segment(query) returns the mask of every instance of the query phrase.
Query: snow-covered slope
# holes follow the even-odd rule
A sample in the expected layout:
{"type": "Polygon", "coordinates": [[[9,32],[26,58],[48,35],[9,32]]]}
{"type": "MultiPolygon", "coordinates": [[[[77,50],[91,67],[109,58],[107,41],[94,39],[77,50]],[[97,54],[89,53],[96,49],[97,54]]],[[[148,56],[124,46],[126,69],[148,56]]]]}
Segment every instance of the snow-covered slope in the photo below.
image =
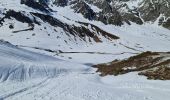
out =
{"type": "Polygon", "coordinates": [[[3,81],[12,80],[17,80],[22,81],[30,79],[44,77],[48,77],[50,78],[58,76],[60,74],[70,73],[75,71],[78,70],[86,70],[86,67],[83,66],[78,64],[71,63],[67,61],[62,60],[52,57],[36,53],[22,49],[19,48],[9,43],[2,40],[0,42],[0,79],[3,83],[3,81]]]}
{"type": "Polygon", "coordinates": [[[165,100],[169,100],[169,81],[152,81],[148,80],[144,77],[140,77],[135,73],[131,73],[126,75],[113,77],[115,76],[100,77],[98,74],[95,74],[95,70],[92,70],[89,66],[78,64],[71,62],[65,61],[52,57],[40,54],[35,53],[30,51],[19,48],[9,43],[4,41],[0,41],[0,72],[1,76],[0,89],[0,96],[1,100],[28,100],[32,99],[45,100],[61,100],[59,99],[66,100],[114,100],[112,99],[119,100],[137,100],[135,99],[144,100],[159,100],[163,98],[165,100]]]}
{"type": "MultiPolygon", "coordinates": [[[[162,100],[169,100],[169,87],[170,89],[169,81],[154,81],[148,80],[144,77],[138,76],[137,73],[130,73],[119,76],[110,76],[100,77],[95,68],[90,67],[91,65],[96,64],[110,62],[116,59],[123,59],[145,51],[166,52],[170,52],[170,29],[158,25],[160,19],[154,19],[154,21],[145,21],[142,14],[138,16],[135,15],[136,12],[129,13],[129,9],[133,9],[139,5],[142,0],[115,0],[115,3],[111,0],[68,0],[54,0],[55,4],[48,2],[49,5],[33,2],[29,2],[20,4],[20,0],[0,0],[0,39],[4,39],[0,41],[0,100],[28,100],[32,99],[43,100],[162,100]],[[126,16],[131,16],[126,19],[125,20],[126,16]],[[106,21],[102,19],[106,17],[106,21]],[[117,24],[122,26],[115,26],[117,24]]],[[[143,9],[138,9],[138,11],[143,11],[143,9]]],[[[144,3],[147,7],[148,2],[144,3]]]]}

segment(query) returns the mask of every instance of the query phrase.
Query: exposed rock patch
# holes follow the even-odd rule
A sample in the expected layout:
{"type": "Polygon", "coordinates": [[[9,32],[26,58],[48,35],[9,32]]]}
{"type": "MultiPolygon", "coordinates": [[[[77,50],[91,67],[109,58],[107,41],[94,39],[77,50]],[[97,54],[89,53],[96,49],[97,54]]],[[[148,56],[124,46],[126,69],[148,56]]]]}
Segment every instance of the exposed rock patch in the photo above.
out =
{"type": "Polygon", "coordinates": [[[139,72],[139,75],[144,75],[148,77],[148,79],[154,79],[169,80],[170,78],[170,53],[168,52],[145,52],[136,56],[134,56],[124,60],[116,60],[112,62],[103,64],[96,65],[92,66],[98,68],[97,72],[100,72],[101,74],[101,76],[112,75],[118,75],[125,74],[131,72],[139,72]]]}
{"type": "Polygon", "coordinates": [[[86,35],[87,37],[91,37],[95,42],[102,42],[102,40],[97,36],[101,35],[107,38],[108,39],[112,40],[117,39],[118,39],[120,38],[116,36],[109,33],[105,31],[104,31],[98,27],[94,25],[88,23],[84,23],[78,22],[78,23],[82,24],[81,26],[69,25],[65,23],[64,23],[57,19],[49,15],[47,15],[36,13],[31,13],[35,16],[38,17],[45,22],[47,22],[51,25],[56,27],[60,27],[65,31],[69,33],[74,36],[78,36],[83,39],[85,40],[86,35]],[[90,28],[94,31],[92,31],[87,27],[90,26],[92,27],[90,28]]]}
{"type": "Polygon", "coordinates": [[[120,26],[123,25],[124,22],[128,24],[131,24],[131,22],[138,24],[140,24],[140,25],[146,22],[151,22],[153,23],[160,19],[159,24],[160,25],[166,28],[170,29],[169,21],[170,15],[170,8],[169,10],[170,5],[170,1],[168,0],[151,0],[153,1],[147,0],[140,1],[136,0],[83,0],[72,0],[74,1],[73,5],[74,4],[73,8],[77,13],[81,13],[86,19],[87,17],[86,15],[90,16],[92,15],[94,16],[89,19],[91,20],[95,20],[100,21],[106,24],[111,24],[120,26]],[[101,11],[96,13],[92,13],[95,11],[91,10],[87,10],[92,8],[87,4],[91,4],[101,9],[101,11]],[[132,6],[136,3],[137,5],[132,6]],[[82,9],[79,9],[80,8],[82,9]],[[163,17],[160,17],[161,16],[163,17]]]}
{"type": "Polygon", "coordinates": [[[7,11],[4,15],[6,15],[0,20],[0,24],[3,24],[4,20],[7,19],[15,18],[17,21],[24,23],[33,24],[33,23],[37,24],[41,24],[39,22],[35,20],[35,17],[33,20],[29,17],[28,16],[23,14],[25,12],[17,12],[13,10],[11,10],[7,11]]]}
{"type": "MultiPolygon", "coordinates": [[[[4,16],[1,20],[0,18],[0,23],[2,26],[5,21],[5,19],[8,19],[13,20],[13,18],[20,22],[29,24],[28,25],[28,28],[22,29],[16,31],[12,31],[15,33],[23,31],[29,31],[34,30],[34,28],[35,24],[40,25],[44,22],[46,22],[50,24],[51,26],[55,27],[59,27],[63,29],[68,36],[71,35],[73,35],[75,37],[77,36],[85,41],[87,41],[87,38],[91,38],[92,39],[96,42],[102,42],[102,39],[98,37],[100,36],[104,36],[102,37],[106,38],[111,41],[117,39],[119,39],[120,38],[116,36],[103,30],[96,26],[89,23],[76,22],[81,25],[80,26],[70,25],[59,20],[48,14],[44,14],[38,13],[29,12],[19,11],[17,12],[13,10],[9,10],[4,13],[4,16]],[[39,20],[42,20],[42,22],[41,21],[39,20]]],[[[12,28],[11,25],[10,28],[12,28]]]]}

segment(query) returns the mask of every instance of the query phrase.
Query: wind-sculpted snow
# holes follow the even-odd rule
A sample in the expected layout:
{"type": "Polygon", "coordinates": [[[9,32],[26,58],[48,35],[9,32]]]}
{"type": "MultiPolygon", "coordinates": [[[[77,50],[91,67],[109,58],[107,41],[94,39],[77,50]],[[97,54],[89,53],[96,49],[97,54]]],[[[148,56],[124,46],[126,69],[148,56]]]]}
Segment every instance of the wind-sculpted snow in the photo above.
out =
{"type": "Polygon", "coordinates": [[[73,72],[76,70],[84,70],[85,67],[82,66],[77,64],[77,67],[75,64],[55,58],[48,56],[40,54],[39,54],[22,49],[19,48],[7,42],[1,40],[0,43],[0,80],[2,81],[13,80],[17,80],[21,81],[34,78],[45,77],[56,77],[57,75],[66,73],[73,72]]]}

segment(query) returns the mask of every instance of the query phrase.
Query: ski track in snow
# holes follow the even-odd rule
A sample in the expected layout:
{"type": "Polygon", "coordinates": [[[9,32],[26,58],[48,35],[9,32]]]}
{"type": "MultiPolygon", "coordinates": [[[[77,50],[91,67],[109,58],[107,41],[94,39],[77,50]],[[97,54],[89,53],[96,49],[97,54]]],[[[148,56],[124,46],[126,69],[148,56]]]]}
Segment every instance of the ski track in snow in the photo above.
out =
{"type": "MultiPolygon", "coordinates": [[[[5,74],[5,77],[0,84],[0,96],[1,100],[28,100],[32,99],[41,100],[71,100],[69,99],[76,100],[132,100],[158,100],[161,98],[154,97],[157,95],[164,96],[164,100],[168,100],[170,90],[165,88],[170,86],[169,84],[170,82],[164,83],[161,81],[157,83],[153,82],[154,81],[149,81],[144,78],[140,78],[135,74],[131,73],[127,75],[124,75],[116,77],[112,76],[102,77],[98,76],[94,69],[92,69],[88,66],[84,67],[86,65],[76,64],[72,64],[69,62],[58,59],[40,54],[38,54],[22,49],[12,46],[7,43],[1,42],[0,46],[5,48],[0,52],[3,56],[0,57],[1,59],[7,57],[9,61],[15,61],[6,66],[9,70],[8,73],[1,72],[2,78],[5,74]],[[30,77],[21,78],[28,72],[24,68],[30,68],[30,62],[35,66],[39,67],[41,72],[34,75],[40,75],[39,77],[35,77],[29,78],[30,77]],[[51,66],[47,61],[51,61],[50,63],[58,64],[60,65],[52,65],[59,69],[63,67],[65,71],[62,71],[54,77],[50,77],[50,70],[51,66]],[[32,59],[42,57],[34,61],[27,60],[28,56],[24,55],[28,53],[29,55],[33,54],[32,59]],[[14,49],[13,55],[7,52],[2,52],[9,49],[14,49]],[[20,74],[22,77],[14,77],[11,81],[9,76],[14,76],[20,74]],[[45,56],[47,62],[42,63],[45,56]],[[40,76],[46,73],[46,76],[40,76]],[[21,68],[22,70],[16,71],[21,68]],[[25,51],[22,54],[21,51],[25,51]],[[11,59],[10,56],[14,56],[11,59]],[[17,74],[11,74],[13,73],[19,73],[17,74]],[[65,66],[68,64],[70,66],[65,66]],[[44,64],[46,64],[45,66],[44,68],[44,64]],[[71,67],[71,69],[68,68],[71,67]]],[[[34,71],[28,73],[33,75],[34,71]]],[[[0,63],[3,64],[3,59],[0,63]]],[[[4,67],[0,67],[1,69],[4,67]]]]}
{"type": "Polygon", "coordinates": [[[19,100],[17,99],[28,100],[32,98],[33,98],[37,100],[71,100],[69,99],[76,100],[100,100],[98,99],[105,100],[138,100],[136,99],[143,100],[158,100],[160,99],[153,96],[158,95],[165,95],[165,100],[169,100],[166,97],[167,97],[170,91],[167,89],[162,88],[156,90],[156,86],[152,86],[153,84],[148,85],[148,81],[146,86],[146,83],[134,82],[133,80],[124,82],[126,80],[119,81],[118,84],[114,84],[118,86],[116,86],[105,84],[104,86],[103,84],[100,80],[90,81],[88,79],[89,76],[90,80],[92,76],[93,78],[93,75],[86,75],[75,73],[76,74],[71,73],[73,74],[64,75],[53,78],[48,79],[30,87],[22,89],[13,93],[11,93],[4,97],[5,100],[19,100]],[[160,92],[154,92],[155,90],[160,92]],[[123,84],[120,83],[125,83],[123,84]]]}
{"type": "Polygon", "coordinates": [[[1,99],[3,99],[1,100],[6,99],[10,97],[14,96],[18,94],[20,94],[31,89],[39,87],[47,81],[49,79],[47,79],[43,81],[30,87],[27,87],[12,93],[10,93],[4,96],[1,96],[1,99]]]}
{"type": "MultiPolygon", "coordinates": [[[[78,64],[78,62],[64,60],[45,55],[39,53],[35,53],[24,49],[19,48],[3,41],[0,41],[0,49],[1,47],[0,55],[1,53],[0,60],[0,65],[1,72],[0,70],[1,77],[0,88],[0,96],[1,100],[30,100],[34,99],[39,100],[82,100],[160,100],[163,96],[164,100],[169,100],[169,95],[170,91],[169,89],[170,85],[170,81],[155,81],[147,80],[145,77],[139,76],[135,73],[130,73],[125,75],[100,77],[97,72],[96,74],[94,69],[87,65],[89,64],[78,64]],[[28,73],[29,75],[25,74],[28,73]]],[[[79,63],[81,63],[81,60],[77,60],[79,63]]],[[[123,57],[126,53],[122,55],[123,57]]],[[[113,56],[118,56],[117,54],[113,56]]]]}

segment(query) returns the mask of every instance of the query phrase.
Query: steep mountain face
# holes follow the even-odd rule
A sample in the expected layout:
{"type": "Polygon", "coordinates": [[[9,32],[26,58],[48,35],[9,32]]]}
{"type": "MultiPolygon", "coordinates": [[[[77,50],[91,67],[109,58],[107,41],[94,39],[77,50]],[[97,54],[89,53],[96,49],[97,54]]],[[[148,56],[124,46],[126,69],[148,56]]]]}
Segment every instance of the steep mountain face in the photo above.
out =
{"type": "MultiPolygon", "coordinates": [[[[99,28],[99,27],[89,23],[85,23],[80,21],[72,21],[72,23],[76,23],[75,24],[71,24],[67,23],[70,21],[71,22],[71,19],[67,18],[64,18],[67,20],[64,22],[59,19],[55,17],[54,18],[55,11],[48,6],[50,6],[48,1],[43,1],[25,0],[21,0],[20,5],[29,7],[30,8],[28,9],[33,8],[33,10],[29,11],[23,9],[21,10],[5,9],[7,8],[5,8],[0,11],[4,13],[1,14],[0,22],[2,28],[2,26],[7,26],[3,23],[9,22],[6,21],[13,21],[15,20],[19,22],[22,22],[22,24],[27,24],[27,28],[14,31],[12,32],[15,33],[26,31],[34,31],[36,25],[39,29],[40,26],[44,25],[44,23],[48,23],[49,26],[53,28],[53,33],[58,33],[56,28],[59,28],[63,30],[63,31],[69,38],[74,37],[74,40],[79,39],[83,41],[90,42],[94,41],[97,42],[101,42],[103,41],[101,37],[108,39],[109,41],[119,39],[119,37],[114,35],[99,28]]],[[[58,0],[57,0],[53,2],[55,4],[52,6],[66,6],[68,1],[58,0]]],[[[13,23],[9,23],[9,28],[11,29],[15,27],[15,22],[13,23]]],[[[44,26],[45,31],[46,29],[46,27],[48,26],[44,26]]],[[[42,29],[39,30],[42,31],[42,29]]],[[[58,35],[57,37],[59,37],[58,35]]],[[[89,17],[90,19],[90,16],[89,17]]]]}
{"type": "MultiPolygon", "coordinates": [[[[135,31],[139,29],[138,28],[135,30],[136,26],[139,27],[143,27],[142,25],[148,24],[153,26],[154,25],[159,25],[169,29],[169,1],[163,0],[158,2],[154,0],[150,1],[146,0],[16,0],[12,1],[0,1],[1,8],[0,9],[0,21],[1,37],[6,40],[12,42],[17,45],[24,45],[29,44],[29,46],[32,46],[32,41],[36,42],[35,46],[39,46],[44,47],[44,45],[51,44],[50,48],[61,49],[71,49],[76,46],[84,48],[87,44],[106,43],[111,43],[112,46],[115,41],[126,41],[130,42],[129,36],[130,36],[132,32],[123,27],[135,27],[135,28],[130,29],[135,31]],[[16,41],[17,39],[25,42],[20,42],[16,41]],[[18,39],[21,35],[23,38],[18,39]],[[5,29],[7,31],[4,33],[5,29]],[[42,40],[45,39],[46,41],[42,40]],[[123,38],[126,37],[126,39],[123,38]]],[[[155,35],[161,36],[168,37],[168,35],[160,35],[160,31],[155,32],[155,30],[152,30],[155,35]]],[[[145,34],[146,32],[141,28],[140,34],[145,34]]],[[[139,46],[134,45],[134,48],[139,46]]],[[[167,30],[164,32],[168,33],[167,30]]],[[[130,44],[127,43],[126,46],[130,44]]],[[[138,30],[136,34],[139,32],[138,30]]]]}
{"type": "Polygon", "coordinates": [[[111,24],[120,26],[124,23],[132,24],[130,23],[133,22],[141,25],[142,24],[146,22],[158,22],[157,24],[161,25],[164,27],[169,28],[169,19],[170,15],[169,14],[170,10],[169,9],[170,1],[168,0],[158,0],[160,1],[154,0],[52,0],[54,1],[46,0],[21,0],[21,4],[24,4],[30,7],[41,10],[41,11],[48,12],[48,13],[53,11],[48,7],[48,5],[59,6],[63,7],[71,5],[71,8],[75,10],[76,13],[80,13],[83,14],[84,17],[90,20],[93,20],[100,21],[106,24],[111,24]]]}
{"type": "Polygon", "coordinates": [[[73,7],[71,8],[75,9],[76,14],[77,13],[79,13],[83,14],[84,17],[90,20],[96,19],[97,15],[96,17],[96,14],[91,8],[85,1],[74,1],[70,4],[73,4],[73,7]]]}
{"type": "Polygon", "coordinates": [[[100,21],[106,24],[112,24],[117,25],[119,26],[123,24],[122,21],[122,16],[120,16],[119,12],[114,8],[112,7],[108,1],[95,2],[89,1],[80,0],[76,0],[71,3],[74,6],[72,7],[75,11],[75,12],[83,14],[85,18],[88,18],[90,20],[95,20],[100,21]],[[96,9],[92,9],[92,6],[91,8],[90,4],[93,5],[97,6],[96,9]],[[89,4],[87,3],[88,1],[89,3],[89,4]]]}
{"type": "MultiPolygon", "coordinates": [[[[136,23],[141,25],[142,24],[146,22],[154,22],[157,20],[160,22],[156,24],[162,25],[164,27],[169,28],[169,20],[170,14],[169,16],[170,8],[169,10],[170,1],[168,0],[129,0],[84,0],[76,0],[74,1],[80,2],[84,2],[84,4],[88,5],[87,3],[94,5],[101,9],[102,10],[94,14],[93,13],[96,11],[90,11],[86,13],[83,13],[88,9],[90,9],[90,7],[86,6],[87,7],[83,6],[81,7],[85,7],[84,10],[85,11],[80,11],[77,13],[81,13],[85,16],[89,13],[91,12],[91,14],[95,15],[98,17],[93,17],[93,20],[98,20],[103,22],[106,24],[122,25],[125,22],[129,24],[132,22],[136,23]]],[[[75,6],[79,7],[80,5],[81,4],[77,3],[73,6],[75,6]]],[[[77,11],[77,10],[78,9],[74,10],[77,11]]],[[[75,8],[77,7],[72,7],[75,8]]]]}
{"type": "Polygon", "coordinates": [[[143,4],[144,5],[140,7],[139,10],[141,13],[142,18],[146,21],[150,21],[154,22],[154,21],[158,20],[159,23],[158,24],[163,26],[167,28],[169,28],[170,26],[169,27],[170,13],[170,8],[169,10],[170,5],[170,1],[168,0],[160,0],[158,1],[154,0],[151,2],[150,0],[150,2],[146,0],[142,2],[143,4]]]}
{"type": "MultiPolygon", "coordinates": [[[[155,23],[162,26],[166,28],[170,28],[170,21],[169,16],[170,18],[170,12],[169,7],[170,1],[166,0],[156,1],[158,0],[150,0],[152,1],[146,0],[56,0],[52,1],[48,0],[21,0],[19,4],[25,5],[39,11],[27,11],[21,10],[17,11],[9,9],[1,9],[1,17],[0,22],[2,26],[6,19],[14,20],[12,18],[16,19],[16,20],[21,22],[28,23],[30,28],[28,29],[33,30],[34,24],[41,25],[40,20],[44,22],[48,22],[52,27],[59,27],[63,29],[66,33],[74,36],[78,36],[82,39],[86,41],[87,41],[86,37],[92,38],[93,40],[97,42],[102,41],[99,37],[99,35],[109,38],[113,40],[119,38],[116,36],[110,35],[112,34],[105,31],[100,31],[103,30],[94,25],[91,26],[93,26],[92,31],[87,28],[88,24],[87,22],[86,25],[81,23],[81,21],[73,22],[74,23],[79,24],[79,26],[78,27],[74,25],[68,25],[68,23],[64,23],[58,19],[53,16],[55,11],[51,6],[56,7],[54,6],[59,6],[64,7],[69,6],[72,10],[73,8],[76,13],[81,13],[86,19],[96,21],[100,21],[105,24],[111,24],[119,26],[123,25],[124,23],[131,24],[132,22],[141,25],[144,23],[150,22],[155,23]]],[[[72,20],[69,18],[67,18],[67,20],[72,20]]]]}
{"type": "Polygon", "coordinates": [[[53,3],[58,6],[62,6],[63,7],[68,5],[68,0],[54,0],[54,2],[53,3]]]}

